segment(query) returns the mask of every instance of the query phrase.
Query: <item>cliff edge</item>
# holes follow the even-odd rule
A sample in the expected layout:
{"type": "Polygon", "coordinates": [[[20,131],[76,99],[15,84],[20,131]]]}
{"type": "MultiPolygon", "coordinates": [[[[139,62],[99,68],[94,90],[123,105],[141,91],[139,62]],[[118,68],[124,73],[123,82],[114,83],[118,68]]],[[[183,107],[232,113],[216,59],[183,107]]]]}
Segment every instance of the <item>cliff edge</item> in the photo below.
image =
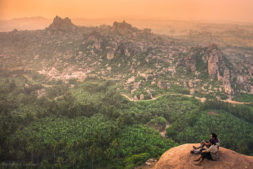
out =
{"type": "Polygon", "coordinates": [[[180,146],[172,148],[165,152],[158,161],[153,168],[154,169],[253,169],[253,156],[247,156],[225,148],[220,147],[219,154],[219,160],[215,161],[206,160],[206,159],[202,162],[200,166],[196,166],[194,163],[194,159],[196,159],[198,155],[190,154],[190,150],[192,150],[192,146],[195,145],[195,146],[199,144],[197,144],[185,144],[180,146]]]}

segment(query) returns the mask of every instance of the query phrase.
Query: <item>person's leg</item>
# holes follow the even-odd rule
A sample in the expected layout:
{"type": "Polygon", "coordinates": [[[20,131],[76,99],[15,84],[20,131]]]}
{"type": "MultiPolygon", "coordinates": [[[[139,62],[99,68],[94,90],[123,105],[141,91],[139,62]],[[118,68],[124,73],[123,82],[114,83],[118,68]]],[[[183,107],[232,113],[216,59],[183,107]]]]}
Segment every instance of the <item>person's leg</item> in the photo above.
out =
{"type": "Polygon", "coordinates": [[[201,163],[204,159],[205,158],[200,157],[200,158],[197,162],[196,160],[194,164],[196,165],[200,165],[201,163]]]}
{"type": "Polygon", "coordinates": [[[196,159],[193,160],[195,161],[199,161],[201,159],[201,155],[198,155],[200,156],[196,159]]]}
{"type": "Polygon", "coordinates": [[[194,164],[199,165],[200,165],[203,160],[207,157],[207,153],[203,152],[202,152],[200,156],[200,160],[196,163],[194,164]]]}
{"type": "Polygon", "coordinates": [[[205,145],[204,141],[203,139],[200,143],[200,146],[198,147],[193,146],[194,149],[197,149],[202,148],[203,149],[205,145]]]}
{"type": "Polygon", "coordinates": [[[205,144],[202,140],[200,147],[203,148],[204,148],[205,144]]]}
{"type": "Polygon", "coordinates": [[[201,164],[201,163],[204,159],[205,158],[201,158],[198,163],[201,164]]]}
{"type": "Polygon", "coordinates": [[[208,154],[207,152],[207,157],[205,157],[209,160],[213,160],[210,152],[208,154]]]}

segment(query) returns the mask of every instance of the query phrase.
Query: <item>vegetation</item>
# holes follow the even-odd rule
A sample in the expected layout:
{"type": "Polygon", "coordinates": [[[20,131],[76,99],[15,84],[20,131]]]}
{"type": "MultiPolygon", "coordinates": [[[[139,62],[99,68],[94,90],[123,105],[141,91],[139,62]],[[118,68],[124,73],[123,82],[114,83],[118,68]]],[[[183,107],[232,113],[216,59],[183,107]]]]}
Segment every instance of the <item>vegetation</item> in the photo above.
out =
{"type": "Polygon", "coordinates": [[[183,143],[188,142],[198,142],[204,139],[207,140],[209,137],[210,132],[216,132],[221,140],[221,146],[232,149],[241,153],[249,154],[253,155],[253,136],[252,132],[253,126],[253,113],[252,108],[243,105],[235,106],[229,104],[216,101],[209,101],[200,107],[200,111],[191,112],[177,119],[171,126],[167,131],[166,135],[171,138],[177,142],[183,143]]]}
{"type": "Polygon", "coordinates": [[[238,96],[237,95],[234,99],[233,97],[233,100],[243,102],[249,102],[253,103],[253,94],[242,94],[238,96]]]}
{"type": "MultiPolygon", "coordinates": [[[[1,140],[0,158],[2,167],[6,166],[14,165],[21,169],[25,164],[35,168],[122,168],[131,168],[142,163],[150,157],[158,158],[163,152],[176,144],[175,142],[168,138],[165,139],[160,136],[159,132],[145,125],[153,118],[146,116],[143,121],[142,105],[132,103],[123,98],[116,90],[114,83],[109,81],[89,80],[84,83],[79,83],[74,89],[67,88],[65,84],[60,85],[56,84],[53,88],[48,88],[46,96],[37,99],[36,92],[38,89],[29,84],[22,86],[22,76],[13,80],[5,81],[1,87],[2,92],[0,97],[1,115],[0,122],[1,128],[0,132],[1,140]],[[133,113],[135,109],[137,113],[133,113]]],[[[156,116],[155,112],[152,113],[156,116]]]]}
{"type": "Polygon", "coordinates": [[[70,81],[69,84],[57,82],[46,88],[46,94],[38,97],[37,92],[45,86],[26,80],[23,76],[7,76],[1,78],[0,95],[0,163],[1,168],[13,166],[17,168],[24,168],[28,166],[32,168],[107,168],[115,169],[130,168],[141,164],[150,158],[157,158],[168,149],[183,143],[196,142],[207,139],[210,131],[216,131],[224,146],[245,154],[252,154],[253,140],[252,132],[253,128],[253,114],[252,107],[245,105],[238,106],[212,101],[202,104],[197,99],[176,95],[166,95],[155,100],[139,102],[132,102],[121,96],[114,82],[95,79],[88,79],[84,82],[70,81]],[[167,130],[166,139],[160,135],[159,130],[164,130],[168,121],[171,125],[167,130]],[[69,86],[74,84],[74,88],[69,86]]]}

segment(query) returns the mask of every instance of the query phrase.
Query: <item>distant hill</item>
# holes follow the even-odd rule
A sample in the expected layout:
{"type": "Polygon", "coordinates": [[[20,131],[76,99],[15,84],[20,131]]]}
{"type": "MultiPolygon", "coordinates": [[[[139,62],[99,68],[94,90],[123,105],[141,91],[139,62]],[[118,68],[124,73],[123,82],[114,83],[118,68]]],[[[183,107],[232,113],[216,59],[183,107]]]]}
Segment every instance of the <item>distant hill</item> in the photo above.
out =
{"type": "Polygon", "coordinates": [[[27,17],[25,18],[20,18],[8,20],[0,20],[0,32],[6,32],[11,31],[15,29],[20,30],[32,30],[43,29],[49,25],[51,21],[52,20],[42,17],[27,17]]]}
{"type": "MultiPolygon", "coordinates": [[[[211,44],[207,46],[195,46],[181,40],[172,38],[168,36],[153,33],[150,29],[139,29],[126,22],[114,22],[112,26],[108,25],[102,25],[98,27],[93,27],[77,26],[68,18],[63,18],[56,16],[51,24],[42,30],[24,31],[14,30],[10,32],[4,32],[0,33],[0,55],[1,69],[6,70],[29,70],[36,71],[46,76],[50,79],[59,79],[65,81],[72,78],[79,78],[84,79],[89,76],[95,76],[100,78],[116,80],[118,85],[133,98],[138,99],[147,99],[152,98],[160,92],[165,91],[179,92],[189,94],[211,95],[223,99],[241,93],[253,93],[253,68],[249,66],[240,67],[238,63],[228,58],[217,44],[211,44]]],[[[31,18],[29,19],[43,22],[46,26],[47,20],[43,18],[31,18]]],[[[23,23],[22,19],[16,23],[23,23]]]]}

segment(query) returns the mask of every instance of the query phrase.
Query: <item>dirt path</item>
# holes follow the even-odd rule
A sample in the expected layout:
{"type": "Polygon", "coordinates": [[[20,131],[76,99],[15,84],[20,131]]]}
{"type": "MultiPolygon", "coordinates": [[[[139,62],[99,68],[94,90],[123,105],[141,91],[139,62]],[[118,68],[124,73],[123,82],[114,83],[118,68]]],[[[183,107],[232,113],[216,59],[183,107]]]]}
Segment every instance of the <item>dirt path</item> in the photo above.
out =
{"type": "Polygon", "coordinates": [[[163,96],[165,95],[160,95],[156,97],[151,98],[153,99],[141,100],[136,100],[130,97],[126,94],[125,93],[121,93],[121,95],[128,99],[129,101],[138,102],[150,101],[155,100],[163,96]]]}
{"type": "MultiPolygon", "coordinates": [[[[205,97],[200,98],[202,97],[192,96],[194,95],[189,95],[177,93],[169,93],[161,95],[158,96],[151,99],[145,100],[135,100],[124,93],[121,93],[121,95],[128,99],[130,101],[138,102],[149,101],[155,100],[163,96],[168,95],[175,96],[179,95],[177,96],[193,97],[203,103],[207,100],[206,99],[205,97]]],[[[230,99],[226,99],[228,100],[219,100],[223,102],[227,102],[233,104],[253,104],[253,102],[244,102],[234,101],[230,99]]]]}
{"type": "Polygon", "coordinates": [[[221,100],[221,101],[233,104],[242,104],[240,105],[245,104],[253,104],[253,102],[242,102],[236,101],[229,99],[225,100],[221,100]]]}
{"type": "MultiPolygon", "coordinates": [[[[142,102],[146,101],[150,101],[155,100],[163,96],[168,95],[173,95],[171,96],[176,95],[174,96],[178,95],[188,97],[193,97],[203,103],[207,100],[206,99],[205,97],[199,97],[191,95],[182,94],[178,93],[169,93],[161,95],[159,95],[150,99],[144,100],[136,100],[130,97],[126,94],[125,93],[121,93],[121,95],[128,99],[130,101],[138,102],[142,101],[142,102]]],[[[253,104],[253,102],[244,102],[234,101],[230,99],[226,99],[228,100],[221,100],[219,101],[226,102],[233,104],[253,104]]],[[[28,80],[33,83],[38,84],[39,84],[41,83],[39,83],[35,81],[29,76],[25,74],[23,76],[28,80]]],[[[52,87],[52,85],[45,84],[41,84],[42,86],[48,88],[48,87],[52,87]]],[[[117,79],[112,79],[115,80],[117,79]]]]}
{"type": "Polygon", "coordinates": [[[130,101],[138,102],[149,101],[156,100],[161,97],[166,95],[177,96],[178,96],[193,97],[202,102],[205,102],[206,100],[206,98],[202,98],[191,95],[182,94],[178,93],[169,93],[157,96],[152,98],[153,99],[141,100],[136,100],[130,97],[126,94],[125,93],[121,93],[121,95],[128,99],[130,101]]]}

